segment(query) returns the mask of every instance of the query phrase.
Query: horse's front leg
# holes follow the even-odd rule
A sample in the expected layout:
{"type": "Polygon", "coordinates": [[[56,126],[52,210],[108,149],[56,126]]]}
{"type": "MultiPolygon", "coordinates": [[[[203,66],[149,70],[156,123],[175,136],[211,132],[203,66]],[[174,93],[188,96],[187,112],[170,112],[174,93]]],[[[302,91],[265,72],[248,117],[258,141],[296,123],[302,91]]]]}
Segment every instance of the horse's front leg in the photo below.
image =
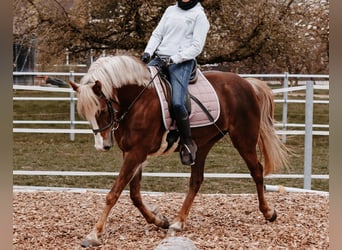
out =
{"type": "Polygon", "coordinates": [[[184,227],[185,222],[189,213],[194,200],[200,188],[204,178],[204,169],[205,159],[208,153],[210,148],[204,150],[199,148],[197,152],[196,160],[195,164],[191,168],[191,174],[189,184],[189,189],[185,199],[181,208],[178,213],[178,215],[172,224],[169,228],[169,232],[168,232],[171,236],[175,234],[175,232],[182,231],[184,227]]]}
{"type": "Polygon", "coordinates": [[[124,188],[132,179],[137,172],[137,170],[141,165],[142,162],[145,161],[146,157],[136,152],[129,152],[124,155],[124,161],[120,171],[119,175],[116,180],[110,191],[106,197],[106,203],[103,211],[99,219],[95,225],[93,229],[84,239],[81,244],[84,247],[88,247],[97,246],[101,245],[99,238],[104,231],[105,226],[107,218],[112,208],[116,203],[124,188]]]}
{"type": "Polygon", "coordinates": [[[148,223],[152,224],[152,223],[159,227],[166,229],[169,228],[169,223],[166,217],[162,216],[158,216],[157,211],[150,210],[146,207],[142,200],[141,194],[140,192],[141,184],[142,168],[139,168],[137,173],[134,177],[130,183],[130,196],[133,203],[139,210],[144,217],[148,223]]]}

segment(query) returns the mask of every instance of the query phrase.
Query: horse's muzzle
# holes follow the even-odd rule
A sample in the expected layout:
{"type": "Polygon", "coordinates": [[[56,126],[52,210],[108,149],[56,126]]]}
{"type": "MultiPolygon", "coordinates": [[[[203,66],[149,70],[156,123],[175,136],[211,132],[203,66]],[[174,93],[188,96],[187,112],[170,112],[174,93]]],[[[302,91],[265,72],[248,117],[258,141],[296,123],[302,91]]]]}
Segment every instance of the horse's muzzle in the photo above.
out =
{"type": "Polygon", "coordinates": [[[94,147],[95,147],[97,151],[101,152],[105,152],[107,151],[113,146],[113,142],[111,137],[107,139],[103,139],[103,137],[98,133],[98,134],[93,136],[95,136],[95,143],[94,147]]]}
{"type": "Polygon", "coordinates": [[[113,145],[102,145],[104,146],[95,145],[95,149],[100,152],[106,152],[110,150],[112,146],[113,145]]]}

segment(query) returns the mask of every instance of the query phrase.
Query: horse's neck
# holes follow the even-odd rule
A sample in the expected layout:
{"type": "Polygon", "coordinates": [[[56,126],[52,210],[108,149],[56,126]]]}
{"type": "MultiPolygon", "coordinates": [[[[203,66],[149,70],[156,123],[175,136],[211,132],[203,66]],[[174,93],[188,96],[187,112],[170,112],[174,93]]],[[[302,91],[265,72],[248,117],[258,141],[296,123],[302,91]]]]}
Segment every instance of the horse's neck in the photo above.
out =
{"type": "Polygon", "coordinates": [[[132,104],[133,102],[137,102],[143,97],[141,97],[146,90],[145,87],[136,85],[125,85],[117,90],[117,96],[121,105],[124,106],[128,106],[132,104]]]}

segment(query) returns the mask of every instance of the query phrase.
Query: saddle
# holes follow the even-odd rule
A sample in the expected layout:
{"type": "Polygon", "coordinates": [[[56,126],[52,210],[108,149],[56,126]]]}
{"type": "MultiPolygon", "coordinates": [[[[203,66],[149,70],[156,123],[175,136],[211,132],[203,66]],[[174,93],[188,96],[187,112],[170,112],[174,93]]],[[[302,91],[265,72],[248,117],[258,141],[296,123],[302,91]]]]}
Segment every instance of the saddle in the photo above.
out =
{"type": "Polygon", "coordinates": [[[198,79],[198,75],[197,70],[198,69],[197,60],[195,60],[195,64],[192,70],[190,77],[189,84],[193,84],[196,83],[197,79],[198,79]]]}
{"type": "MultiPolygon", "coordinates": [[[[170,82],[168,72],[167,72],[163,70],[159,69],[159,77],[161,81],[161,83],[162,89],[168,103],[168,107],[170,112],[171,117],[174,118],[174,116],[173,109],[171,104],[172,94],[172,86],[170,82]]],[[[195,84],[198,78],[197,68],[198,68],[197,62],[195,59],[195,63],[191,73],[190,76],[189,84],[195,84]]],[[[189,92],[189,90],[186,94],[185,99],[185,106],[187,110],[189,115],[191,114],[191,99],[190,101],[191,96],[189,92]]]]}
{"type": "MultiPolygon", "coordinates": [[[[166,100],[168,105],[167,105],[172,119],[174,123],[174,114],[172,104],[172,86],[167,75],[162,72],[160,72],[159,75],[160,85],[166,100]]],[[[188,91],[185,96],[185,106],[188,112],[188,115],[192,114],[191,113],[191,104],[190,95],[188,91]]],[[[195,82],[191,83],[194,84],[195,82]]]]}
{"type": "MultiPolygon", "coordinates": [[[[188,85],[188,93],[186,99],[186,105],[189,115],[190,127],[201,127],[211,125],[216,122],[220,114],[220,107],[217,95],[214,89],[208,80],[204,76],[200,70],[196,67],[196,72],[193,83],[188,85]]],[[[153,83],[160,101],[164,125],[167,130],[171,130],[176,129],[173,120],[171,100],[172,92],[171,84],[162,74],[158,72],[158,68],[149,65],[151,76],[154,80],[153,83]]]]}
{"type": "MultiPolygon", "coordinates": [[[[189,115],[190,127],[199,127],[211,125],[215,123],[219,117],[220,113],[220,108],[217,95],[214,89],[210,83],[196,66],[193,71],[191,85],[189,81],[188,91],[185,102],[189,115]]],[[[175,125],[171,102],[172,92],[171,84],[163,72],[159,72],[157,67],[153,66],[149,66],[154,85],[160,101],[162,113],[162,119],[165,127],[169,132],[166,139],[168,145],[167,150],[178,140],[179,134],[175,125]]]]}

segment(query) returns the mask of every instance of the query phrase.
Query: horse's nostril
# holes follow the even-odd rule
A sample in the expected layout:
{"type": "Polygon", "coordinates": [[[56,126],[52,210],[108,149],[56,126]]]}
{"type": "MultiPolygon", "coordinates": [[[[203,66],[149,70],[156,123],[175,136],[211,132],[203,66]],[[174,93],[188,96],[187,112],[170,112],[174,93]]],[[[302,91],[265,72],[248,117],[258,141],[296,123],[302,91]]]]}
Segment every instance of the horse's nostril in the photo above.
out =
{"type": "Polygon", "coordinates": [[[108,150],[112,147],[108,146],[104,146],[104,148],[103,146],[104,150],[108,150]]]}

